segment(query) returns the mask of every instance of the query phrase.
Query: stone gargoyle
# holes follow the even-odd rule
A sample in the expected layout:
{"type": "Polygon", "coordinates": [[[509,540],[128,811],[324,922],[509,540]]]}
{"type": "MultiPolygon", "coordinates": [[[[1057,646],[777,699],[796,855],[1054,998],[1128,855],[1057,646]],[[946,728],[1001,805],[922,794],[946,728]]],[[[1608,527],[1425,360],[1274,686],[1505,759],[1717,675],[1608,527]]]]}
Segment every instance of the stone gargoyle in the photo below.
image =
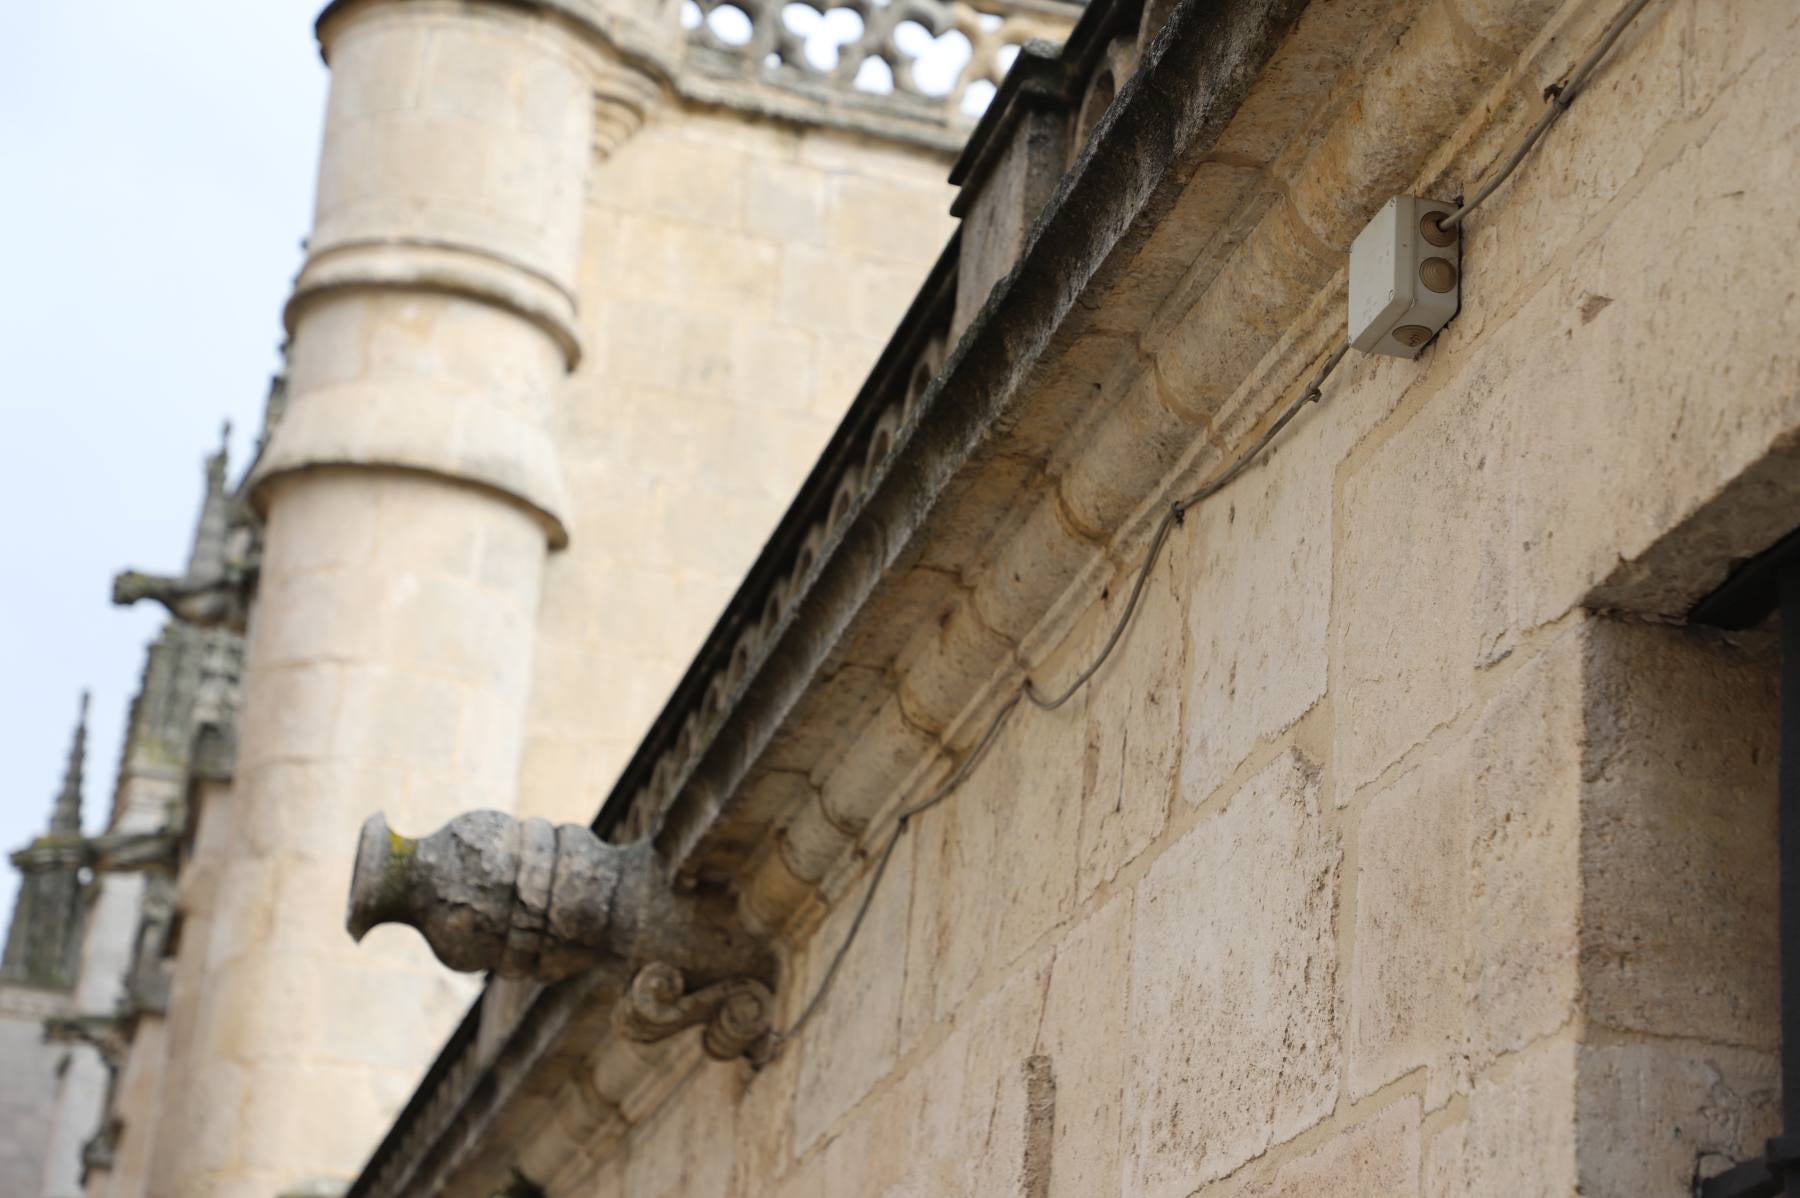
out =
{"type": "Polygon", "coordinates": [[[155,601],[184,623],[204,629],[222,628],[243,635],[260,570],[262,553],[262,528],[256,515],[242,498],[229,495],[224,488],[224,449],[208,460],[208,495],[188,568],[181,576],[158,575],[134,570],[121,571],[113,580],[112,603],[126,607],[143,600],[155,601]]]}
{"type": "Polygon", "coordinates": [[[361,831],[348,903],[347,930],[358,941],[377,924],[398,923],[418,929],[440,961],[452,969],[553,983],[583,970],[602,969],[615,974],[619,997],[612,1024],[623,1036],[644,1042],[663,1039],[689,1027],[704,1025],[703,1047],[718,1059],[755,1054],[768,1038],[776,960],[766,944],[740,926],[731,904],[715,896],[677,892],[669,870],[649,840],[614,846],[584,827],[481,811],[459,815],[437,832],[416,840],[392,833],[382,813],[369,817],[361,831]]]}
{"type": "Polygon", "coordinates": [[[230,575],[214,578],[173,577],[149,574],[137,571],[124,571],[114,577],[111,602],[119,606],[129,606],[145,599],[158,603],[179,620],[199,628],[225,628],[241,634],[245,627],[248,609],[248,587],[240,575],[230,575]]]}

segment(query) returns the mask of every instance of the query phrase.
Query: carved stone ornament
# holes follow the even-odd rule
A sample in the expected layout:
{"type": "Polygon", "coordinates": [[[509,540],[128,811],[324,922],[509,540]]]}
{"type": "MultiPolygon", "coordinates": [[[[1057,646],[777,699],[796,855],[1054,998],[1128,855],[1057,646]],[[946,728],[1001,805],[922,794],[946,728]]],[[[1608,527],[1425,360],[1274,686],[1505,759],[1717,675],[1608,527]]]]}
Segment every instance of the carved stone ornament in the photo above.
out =
{"type": "Polygon", "coordinates": [[[419,930],[442,963],[459,971],[485,971],[550,983],[586,969],[611,969],[627,992],[621,1002],[620,1031],[643,1042],[704,1023],[706,1050],[716,1057],[739,1056],[763,1038],[767,1028],[776,961],[766,945],[739,925],[733,904],[718,896],[674,891],[669,871],[648,840],[614,846],[586,828],[483,811],[459,815],[437,832],[416,840],[393,834],[381,813],[369,818],[361,832],[349,899],[347,928],[356,940],[381,923],[401,923],[419,930]]]}

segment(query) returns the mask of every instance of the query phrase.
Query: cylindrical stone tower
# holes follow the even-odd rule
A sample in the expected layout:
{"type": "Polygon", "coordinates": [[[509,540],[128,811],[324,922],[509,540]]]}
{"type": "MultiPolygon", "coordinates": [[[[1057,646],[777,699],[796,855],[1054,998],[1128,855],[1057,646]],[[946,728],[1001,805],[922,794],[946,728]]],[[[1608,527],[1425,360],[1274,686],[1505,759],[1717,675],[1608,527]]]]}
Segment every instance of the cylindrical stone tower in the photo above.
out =
{"type": "Polygon", "coordinates": [[[245,661],[245,694],[229,829],[209,931],[206,999],[194,1027],[188,1101],[174,1187],[179,1195],[270,1194],[353,1175],[466,1005],[472,986],[446,974],[414,936],[384,928],[358,949],[343,932],[341,903],[352,865],[344,849],[369,811],[384,810],[405,827],[432,827],[469,808],[513,809],[543,561],[564,539],[564,498],[547,418],[577,355],[574,289],[583,198],[596,147],[630,129],[656,93],[649,77],[621,65],[577,3],[522,4],[463,0],[354,0],[327,8],[318,31],[332,75],[313,236],[287,315],[291,337],[288,409],[252,479],[252,497],[266,518],[266,543],[245,661]]]}

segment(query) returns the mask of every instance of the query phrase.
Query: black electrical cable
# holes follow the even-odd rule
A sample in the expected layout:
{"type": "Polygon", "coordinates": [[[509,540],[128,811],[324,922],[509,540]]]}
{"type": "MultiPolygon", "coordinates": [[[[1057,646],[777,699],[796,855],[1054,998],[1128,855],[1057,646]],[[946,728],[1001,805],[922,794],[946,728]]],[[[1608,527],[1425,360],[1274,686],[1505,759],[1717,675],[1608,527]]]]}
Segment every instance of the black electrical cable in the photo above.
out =
{"type": "Polygon", "coordinates": [[[862,926],[899,840],[911,818],[936,806],[948,798],[972,772],[986,754],[1022,696],[1016,691],[995,713],[981,739],[952,774],[925,799],[901,811],[896,818],[896,826],[879,855],[870,881],[843,941],[828,966],[808,1004],[786,1031],[778,1036],[773,1047],[797,1034],[810,1019],[830,989],[839,970],[862,926]]]}
{"type": "Polygon", "coordinates": [[[876,858],[876,864],[845,937],[834,954],[810,1000],[786,1031],[774,1037],[768,1056],[803,1029],[826,998],[863,925],[896,848],[911,819],[943,803],[962,785],[989,751],[1009,718],[1025,698],[1044,711],[1062,707],[1098,672],[1124,638],[1172,528],[1181,522],[1186,512],[1225,488],[1257,459],[1306,404],[1320,400],[1322,383],[1344,358],[1349,347],[1344,344],[1329,357],[1308,388],[1283,411],[1255,442],[1218,476],[1168,507],[1158,524],[1123,611],[1108,638],[1091,663],[1057,697],[1045,698],[1028,677],[993,714],[980,739],[957,767],[929,796],[897,813],[894,829],[876,858]]]}
{"type": "Polygon", "coordinates": [[[1632,0],[1616,16],[1589,54],[1562,83],[1552,86],[1545,95],[1549,105],[1544,114],[1520,141],[1499,169],[1454,213],[1441,219],[1438,225],[1453,228],[1459,226],[1470,212],[1487,199],[1511,175],[1542,136],[1566,111],[1587,82],[1593,71],[1630,23],[1650,0],[1632,0]]]}
{"type": "Polygon", "coordinates": [[[1108,639],[1094,659],[1064,690],[1053,697],[1046,696],[1029,677],[1024,684],[1023,693],[1032,704],[1042,710],[1053,711],[1067,703],[1100,669],[1122,640],[1140,602],[1149,577],[1156,564],[1172,528],[1181,522],[1187,511],[1221,491],[1239,476],[1281,432],[1306,404],[1320,399],[1322,385],[1331,372],[1342,362],[1350,347],[1343,345],[1327,360],[1307,390],[1289,405],[1252,446],[1221,474],[1197,490],[1171,505],[1159,522],[1152,536],[1145,562],[1138,574],[1125,606],[1108,639]]]}
{"type": "MultiPolygon", "coordinates": [[[[1322,385],[1347,354],[1349,345],[1340,346],[1325,362],[1311,383],[1228,468],[1198,489],[1170,505],[1159,520],[1124,607],[1105,643],[1087,666],[1060,692],[1049,696],[1028,676],[995,712],[979,741],[953,772],[928,797],[898,812],[893,830],[876,859],[874,870],[846,935],[833,956],[810,1000],[786,1031],[772,1036],[769,1057],[804,1028],[826,998],[864,923],[895,850],[911,819],[948,799],[977,767],[1022,699],[1047,712],[1063,707],[1103,666],[1125,637],[1169,536],[1189,510],[1222,491],[1251,466],[1307,404],[1322,399],[1322,385]]],[[[1456,227],[1505,181],[1584,87],[1598,64],[1649,0],[1630,0],[1614,19],[1594,47],[1563,82],[1548,91],[1549,109],[1521,140],[1502,165],[1457,211],[1438,222],[1443,226],[1456,227]]]]}

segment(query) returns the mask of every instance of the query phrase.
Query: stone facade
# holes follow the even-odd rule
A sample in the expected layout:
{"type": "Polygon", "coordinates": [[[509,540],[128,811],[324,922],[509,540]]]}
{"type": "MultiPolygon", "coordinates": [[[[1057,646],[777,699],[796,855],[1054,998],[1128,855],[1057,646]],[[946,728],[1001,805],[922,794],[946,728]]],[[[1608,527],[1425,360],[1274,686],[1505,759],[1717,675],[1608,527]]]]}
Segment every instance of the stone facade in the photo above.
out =
{"type": "MultiPolygon", "coordinates": [[[[1231,485],[1167,523],[1163,514],[1256,445],[1344,339],[1345,251],[1388,197],[1473,195],[1617,10],[1601,0],[1097,1],[1058,45],[1027,44],[952,169],[960,128],[913,95],[876,106],[806,75],[759,5],[749,52],[630,6],[362,0],[330,6],[319,29],[334,75],[316,227],[291,306],[290,404],[245,488],[263,520],[232,770],[182,775],[188,809],[167,1015],[138,1024],[110,1106],[124,1128],[99,1194],[730,1198],[876,1196],[1679,1195],[1780,1125],[1775,830],[1779,645],[1769,625],[1728,633],[1689,620],[1694,604],[1800,523],[1800,319],[1792,295],[1800,21],[1783,0],[1650,0],[1557,125],[1464,227],[1462,310],[1416,360],[1350,356],[1231,485]],[[1106,661],[1054,711],[1025,700],[1061,688],[1106,661]]],[[[882,16],[846,60],[910,69],[882,16]]]]}
{"type": "Polygon", "coordinates": [[[716,632],[682,685],[692,704],[647,738],[596,823],[622,843],[646,836],[691,885],[738,895],[740,917],[784,951],[773,1057],[721,1068],[691,1050],[629,1051],[599,1019],[617,990],[492,983],[352,1192],[486,1194],[514,1170],[553,1195],[1126,1194],[1688,1194],[1695,1175],[1756,1154],[1779,1120],[1773,859],[1777,645],[1765,629],[1731,635],[1687,624],[1691,605],[1798,522],[1793,308],[1751,237],[1795,170],[1792,81],[1800,29],[1783,6],[1653,5],[1632,25],[1570,113],[1468,225],[1462,313],[1417,361],[1351,358],[1255,467],[1172,529],[1121,649],[1068,704],[1048,713],[1008,700],[1023,672],[1051,693],[1092,659],[1122,613],[1158,515],[1249,446],[1341,338],[1344,249],[1388,195],[1471,193],[1614,13],[1595,3],[1254,4],[1090,11],[1064,51],[1000,97],[963,163],[961,270],[923,292],[840,434],[869,446],[842,514],[809,485],[768,547],[733,604],[762,621],[716,632]],[[1729,302],[1707,280],[1719,269],[1769,283],[1729,302]],[[1062,107],[1070,141],[1044,146],[1038,114],[1062,107]],[[1061,175],[1052,188],[1011,172],[1009,152],[1061,175]],[[1023,237],[1008,204],[1044,204],[1023,237]],[[1714,354],[1685,334],[1704,327],[1732,348],[1714,354]],[[938,319],[955,348],[929,348],[938,319]]]}

